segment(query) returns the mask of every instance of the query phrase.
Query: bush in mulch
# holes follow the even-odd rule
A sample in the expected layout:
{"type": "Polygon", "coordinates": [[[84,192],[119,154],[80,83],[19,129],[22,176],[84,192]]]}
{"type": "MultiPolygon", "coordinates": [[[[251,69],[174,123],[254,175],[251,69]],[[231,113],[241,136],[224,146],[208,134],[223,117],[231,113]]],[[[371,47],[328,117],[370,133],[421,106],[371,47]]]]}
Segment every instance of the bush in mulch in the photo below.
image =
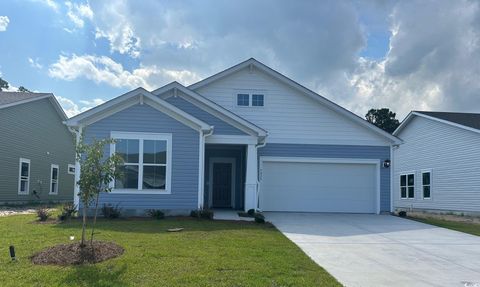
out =
{"type": "Polygon", "coordinates": [[[190,216],[196,218],[200,218],[212,220],[214,217],[214,213],[212,210],[206,209],[200,209],[198,210],[192,210],[190,214],[190,216]]]}
{"type": "Polygon", "coordinates": [[[46,208],[40,208],[36,210],[37,217],[39,221],[47,221],[47,220],[51,215],[48,209],[46,208]]]}
{"type": "Polygon", "coordinates": [[[407,216],[407,212],[405,211],[400,211],[398,214],[399,217],[406,217],[407,216]]]}
{"type": "Polygon", "coordinates": [[[31,259],[34,264],[45,265],[59,265],[63,266],[85,264],[91,264],[101,262],[122,255],[124,251],[123,247],[111,242],[98,241],[94,241],[92,246],[89,241],[82,249],[79,242],[67,244],[62,244],[50,247],[33,255],[31,259]]]}

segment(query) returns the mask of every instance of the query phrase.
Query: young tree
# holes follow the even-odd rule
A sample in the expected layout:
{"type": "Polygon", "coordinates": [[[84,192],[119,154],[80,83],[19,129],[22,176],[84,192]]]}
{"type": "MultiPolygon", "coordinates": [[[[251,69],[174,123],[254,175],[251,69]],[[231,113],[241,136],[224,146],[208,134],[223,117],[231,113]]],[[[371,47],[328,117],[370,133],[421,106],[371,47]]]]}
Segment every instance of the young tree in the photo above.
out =
{"type": "Polygon", "coordinates": [[[122,159],[119,155],[115,154],[108,157],[104,157],[104,150],[105,146],[114,143],[113,139],[94,140],[91,144],[85,144],[82,135],[82,140],[77,144],[76,151],[76,155],[77,159],[80,163],[80,168],[81,172],[79,181],[77,183],[80,189],[79,196],[83,206],[83,217],[82,230],[81,247],[85,247],[85,242],[87,222],[87,212],[90,205],[93,201],[95,202],[94,209],[94,214],[91,237],[91,243],[93,243],[93,238],[97,215],[99,196],[101,192],[109,192],[113,189],[109,184],[117,177],[122,177],[117,167],[121,164],[122,159]]]}
{"type": "Polygon", "coordinates": [[[392,133],[400,124],[398,120],[395,118],[397,114],[391,111],[387,108],[382,108],[380,109],[370,109],[368,112],[365,116],[367,121],[388,132],[388,133],[392,133]]]}

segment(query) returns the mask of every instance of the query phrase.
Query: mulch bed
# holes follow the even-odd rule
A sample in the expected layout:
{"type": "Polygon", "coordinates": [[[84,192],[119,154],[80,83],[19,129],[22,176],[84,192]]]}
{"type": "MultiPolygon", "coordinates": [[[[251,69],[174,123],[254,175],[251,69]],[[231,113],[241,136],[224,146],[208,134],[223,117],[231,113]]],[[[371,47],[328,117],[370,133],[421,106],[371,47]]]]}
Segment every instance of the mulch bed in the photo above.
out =
{"type": "Polygon", "coordinates": [[[91,264],[100,262],[123,255],[124,248],[112,242],[94,241],[92,246],[89,241],[85,247],[81,248],[79,242],[67,244],[62,244],[50,247],[33,255],[31,259],[34,264],[47,265],[59,265],[63,266],[85,264],[91,264]]]}

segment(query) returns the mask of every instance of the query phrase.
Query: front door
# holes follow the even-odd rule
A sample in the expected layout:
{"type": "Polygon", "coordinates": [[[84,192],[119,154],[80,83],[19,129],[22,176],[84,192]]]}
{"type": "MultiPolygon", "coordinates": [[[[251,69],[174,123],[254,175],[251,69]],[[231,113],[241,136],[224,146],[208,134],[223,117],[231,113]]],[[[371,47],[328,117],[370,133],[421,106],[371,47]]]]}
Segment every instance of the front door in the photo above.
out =
{"type": "Polygon", "coordinates": [[[210,206],[216,208],[234,208],[234,176],[235,172],[234,171],[235,167],[234,163],[234,159],[211,159],[210,168],[210,189],[211,193],[210,202],[210,206]]]}

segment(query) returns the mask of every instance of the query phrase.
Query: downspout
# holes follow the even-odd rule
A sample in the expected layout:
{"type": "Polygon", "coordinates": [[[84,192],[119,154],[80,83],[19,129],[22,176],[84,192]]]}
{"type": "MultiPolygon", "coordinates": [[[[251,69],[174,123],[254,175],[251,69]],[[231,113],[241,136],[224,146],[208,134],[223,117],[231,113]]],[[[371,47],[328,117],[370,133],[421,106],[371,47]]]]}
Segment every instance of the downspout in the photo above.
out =
{"type": "MultiPolygon", "coordinates": [[[[80,179],[80,171],[81,173],[80,167],[80,163],[78,159],[77,160],[77,156],[75,153],[75,163],[74,184],[74,204],[78,212],[79,208],[79,202],[80,204],[79,195],[80,189],[78,183],[80,179]]],[[[78,130],[74,130],[76,137],[76,141],[75,146],[80,142],[82,133],[83,131],[83,127],[79,125],[78,130]]]]}

